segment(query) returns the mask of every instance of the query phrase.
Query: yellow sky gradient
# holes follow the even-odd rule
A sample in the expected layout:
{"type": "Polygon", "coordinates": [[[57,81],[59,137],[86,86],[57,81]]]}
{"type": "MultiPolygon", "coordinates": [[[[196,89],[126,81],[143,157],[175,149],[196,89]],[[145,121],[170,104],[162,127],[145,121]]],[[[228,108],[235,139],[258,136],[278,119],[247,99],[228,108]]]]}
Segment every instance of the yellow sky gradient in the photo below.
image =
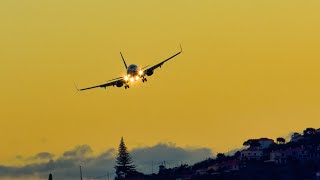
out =
{"type": "Polygon", "coordinates": [[[16,164],[15,156],[20,155],[27,156],[43,151],[48,151],[58,154],[79,144],[90,144],[97,153],[109,148],[116,148],[122,135],[130,148],[151,145],[161,142],[174,142],[179,146],[209,147],[215,151],[224,152],[240,146],[249,138],[285,136],[294,131],[300,131],[307,127],[320,127],[320,87],[319,83],[320,73],[320,0],[270,0],[266,1],[248,0],[165,0],[158,1],[142,0],[96,0],[92,1],[86,0],[0,0],[0,129],[1,143],[0,163],[5,164],[16,164]],[[98,84],[122,75],[125,70],[118,51],[122,51],[128,63],[135,63],[140,66],[158,63],[179,50],[179,42],[183,45],[184,52],[155,72],[146,84],[138,83],[128,90],[121,88],[98,89],[79,93],[74,90],[73,81],[82,87],[98,84]]]}

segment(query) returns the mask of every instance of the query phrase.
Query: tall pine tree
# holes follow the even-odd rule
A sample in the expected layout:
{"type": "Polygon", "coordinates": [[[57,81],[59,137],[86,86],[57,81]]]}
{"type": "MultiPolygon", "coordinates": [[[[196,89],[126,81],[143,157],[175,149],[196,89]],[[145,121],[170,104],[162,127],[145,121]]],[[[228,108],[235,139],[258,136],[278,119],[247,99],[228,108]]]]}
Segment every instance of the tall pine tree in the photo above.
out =
{"type": "Polygon", "coordinates": [[[130,175],[135,173],[136,172],[135,167],[135,165],[133,165],[133,162],[125,144],[124,141],[123,137],[122,136],[119,146],[118,151],[118,155],[116,159],[116,165],[115,167],[118,178],[121,178],[122,175],[126,176],[124,177],[130,176],[130,175]]]}

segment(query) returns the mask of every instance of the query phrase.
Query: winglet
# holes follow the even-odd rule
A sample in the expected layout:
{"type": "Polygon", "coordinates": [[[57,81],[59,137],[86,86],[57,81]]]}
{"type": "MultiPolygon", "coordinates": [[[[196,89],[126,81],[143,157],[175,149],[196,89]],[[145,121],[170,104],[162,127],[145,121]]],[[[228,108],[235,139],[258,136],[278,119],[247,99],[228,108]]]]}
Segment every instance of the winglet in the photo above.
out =
{"type": "Polygon", "coordinates": [[[74,85],[76,89],[78,92],[81,91],[76,85],[74,82],[74,85]]]}
{"type": "Polygon", "coordinates": [[[180,42],[180,52],[184,51],[182,50],[182,46],[180,42]]]}

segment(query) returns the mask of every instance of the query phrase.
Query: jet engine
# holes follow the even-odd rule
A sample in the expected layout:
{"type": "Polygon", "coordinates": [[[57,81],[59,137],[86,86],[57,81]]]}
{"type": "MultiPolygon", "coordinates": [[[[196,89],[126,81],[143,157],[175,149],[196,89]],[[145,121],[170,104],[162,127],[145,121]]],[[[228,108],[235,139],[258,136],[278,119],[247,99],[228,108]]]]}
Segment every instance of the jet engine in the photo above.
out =
{"type": "Polygon", "coordinates": [[[124,83],[122,80],[120,80],[116,82],[116,86],[118,87],[122,87],[124,83]]]}
{"type": "Polygon", "coordinates": [[[147,76],[149,76],[153,75],[153,70],[147,70],[146,73],[147,76]]]}

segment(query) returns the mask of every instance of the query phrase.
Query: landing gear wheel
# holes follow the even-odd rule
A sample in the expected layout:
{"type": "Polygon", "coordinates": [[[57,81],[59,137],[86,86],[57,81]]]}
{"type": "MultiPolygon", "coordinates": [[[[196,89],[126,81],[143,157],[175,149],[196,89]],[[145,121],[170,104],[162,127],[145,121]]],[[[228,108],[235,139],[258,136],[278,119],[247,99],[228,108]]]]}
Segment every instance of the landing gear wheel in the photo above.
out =
{"type": "Polygon", "coordinates": [[[144,78],[142,80],[143,84],[145,82],[147,82],[147,80],[148,79],[144,78]]]}

